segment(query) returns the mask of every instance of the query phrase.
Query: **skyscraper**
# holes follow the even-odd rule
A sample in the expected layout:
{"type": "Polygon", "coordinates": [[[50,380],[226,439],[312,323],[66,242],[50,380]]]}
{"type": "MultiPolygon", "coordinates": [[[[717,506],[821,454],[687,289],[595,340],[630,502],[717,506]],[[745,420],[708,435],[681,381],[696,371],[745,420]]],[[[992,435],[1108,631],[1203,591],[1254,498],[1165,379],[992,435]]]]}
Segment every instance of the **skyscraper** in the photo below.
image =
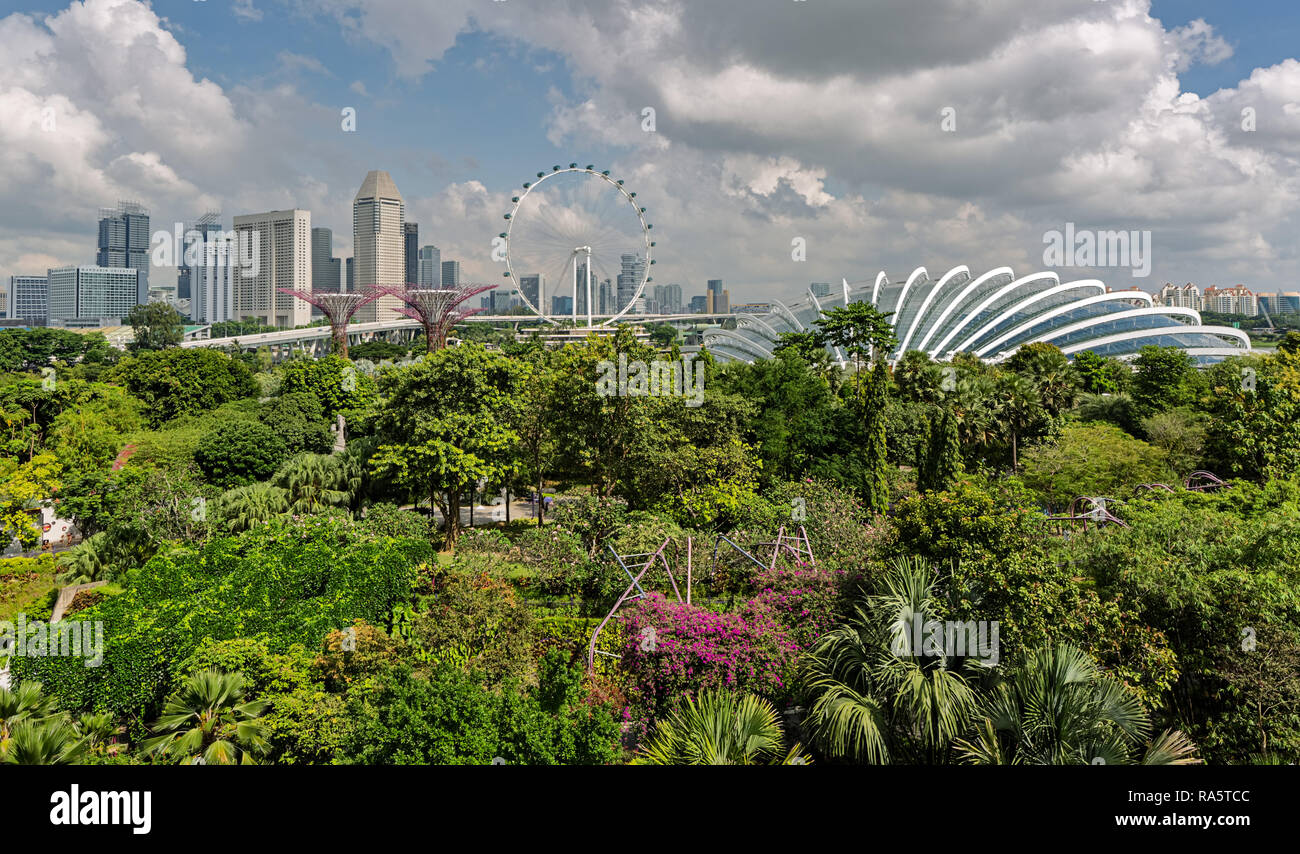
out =
{"type": "Polygon", "coordinates": [[[528,302],[539,310],[545,310],[540,301],[542,296],[542,274],[532,273],[519,276],[519,291],[528,302]]]}
{"type": "Polygon", "coordinates": [[[437,246],[427,245],[419,250],[419,275],[417,281],[421,288],[430,289],[436,289],[441,287],[441,253],[437,246]]]}
{"type": "Polygon", "coordinates": [[[461,275],[460,272],[460,262],[456,261],[441,261],[441,276],[442,280],[441,285],[444,288],[452,288],[459,287],[461,275]]]}
{"type": "Polygon", "coordinates": [[[205,238],[206,249],[190,269],[193,289],[190,304],[190,318],[197,323],[215,323],[234,319],[233,308],[236,277],[241,275],[237,262],[236,250],[232,247],[230,236],[218,234],[205,238]]]}
{"type": "Polygon", "coordinates": [[[312,227],[311,233],[312,280],[311,291],[339,292],[342,284],[337,278],[333,269],[332,230],[324,227],[312,227]]]}
{"type": "Polygon", "coordinates": [[[706,300],[706,313],[722,313],[723,309],[719,309],[719,305],[723,291],[723,283],[721,279],[711,279],[707,281],[706,300]]]}
{"type": "Polygon", "coordinates": [[[144,289],[144,270],[119,267],[111,268],[92,265],[76,265],[50,269],[47,275],[49,286],[49,320],[58,322],[95,321],[112,318],[124,319],[134,306],[147,301],[147,293],[144,289]]]}
{"type": "Polygon", "coordinates": [[[356,292],[357,288],[356,285],[354,257],[349,257],[346,259],[345,288],[345,292],[356,292]]]}
{"type": "Polygon", "coordinates": [[[8,319],[18,319],[27,321],[34,326],[44,326],[48,320],[49,288],[48,276],[23,276],[13,275],[10,280],[6,315],[8,319]]]}
{"type": "Polygon", "coordinates": [[[189,299],[192,295],[192,273],[189,261],[193,259],[194,253],[190,251],[191,245],[200,244],[196,252],[205,251],[204,246],[213,236],[221,231],[221,215],[219,211],[207,211],[185,229],[182,241],[183,246],[181,258],[177,259],[177,299],[189,299]]]}
{"type": "MultiPolygon", "coordinates": [[[[337,279],[332,250],[332,229],[314,226],[311,230],[312,281],[311,290],[315,292],[340,292],[342,283],[337,279]]],[[[312,317],[317,317],[323,313],[314,305],[311,310],[312,317]]]]}
{"type": "MultiPolygon", "coordinates": [[[[353,241],[355,264],[354,289],[361,291],[378,286],[403,287],[407,282],[406,234],[404,201],[389,173],[377,170],[368,172],[353,201],[353,241]]],[[[401,299],[393,296],[384,296],[365,305],[355,315],[357,322],[388,321],[404,317],[396,309],[402,305],[401,299]]]]}
{"type": "MultiPolygon", "coordinates": [[[[637,289],[645,274],[645,260],[638,254],[622,254],[621,259],[621,271],[617,278],[617,305],[615,312],[628,306],[634,299],[637,289]]],[[[630,313],[635,313],[635,306],[630,313]]]]}
{"type": "Polygon", "coordinates": [[[405,240],[404,244],[405,262],[405,283],[409,286],[419,285],[419,256],[418,223],[412,222],[404,222],[404,229],[405,240]]]}
{"type": "Polygon", "coordinates": [[[117,208],[100,208],[99,217],[98,250],[95,263],[102,268],[130,268],[143,272],[144,293],[148,293],[149,248],[150,242],[150,212],[139,203],[132,201],[119,201],[117,208]]]}
{"type": "Polygon", "coordinates": [[[256,320],[270,326],[289,328],[310,322],[310,306],[293,295],[278,293],[279,288],[308,291],[312,283],[311,213],[301,208],[236,216],[233,221],[234,231],[240,243],[248,246],[257,259],[252,268],[232,270],[233,294],[231,318],[245,321],[256,320]]]}

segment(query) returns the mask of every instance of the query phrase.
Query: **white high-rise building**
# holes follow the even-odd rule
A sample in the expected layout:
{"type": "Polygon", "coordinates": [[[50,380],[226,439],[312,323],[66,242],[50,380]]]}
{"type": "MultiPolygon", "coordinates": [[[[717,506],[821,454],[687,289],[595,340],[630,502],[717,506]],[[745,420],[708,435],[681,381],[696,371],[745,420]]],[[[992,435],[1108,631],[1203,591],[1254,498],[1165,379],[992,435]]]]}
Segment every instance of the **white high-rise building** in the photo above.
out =
{"type": "Polygon", "coordinates": [[[81,265],[49,269],[47,274],[49,300],[48,305],[51,324],[114,319],[125,319],[135,305],[147,302],[147,282],[137,269],[81,265]]]}
{"type": "Polygon", "coordinates": [[[1182,286],[1176,286],[1171,283],[1165,284],[1156,296],[1157,302],[1161,305],[1168,307],[1176,307],[1189,308],[1201,312],[1203,305],[1201,291],[1197,286],[1190,282],[1182,286]]]}
{"type": "Polygon", "coordinates": [[[191,291],[189,314],[195,323],[214,323],[235,319],[232,313],[236,280],[240,275],[236,250],[231,239],[232,233],[218,232],[207,237],[199,262],[190,267],[191,291]]]}
{"type": "Polygon", "coordinates": [[[230,318],[244,321],[257,320],[269,326],[288,329],[311,322],[311,306],[293,295],[278,293],[280,288],[308,291],[312,290],[311,213],[301,208],[244,215],[234,217],[234,230],[238,239],[241,264],[246,245],[258,258],[250,267],[232,270],[233,300],[230,318]]]}
{"type": "MultiPolygon", "coordinates": [[[[374,286],[391,286],[402,287],[406,284],[405,223],[404,200],[388,172],[370,170],[353,200],[353,250],[355,262],[355,289],[364,291],[374,286]]],[[[396,309],[402,305],[401,299],[386,295],[362,307],[355,316],[355,322],[385,321],[404,318],[396,309]]]]}

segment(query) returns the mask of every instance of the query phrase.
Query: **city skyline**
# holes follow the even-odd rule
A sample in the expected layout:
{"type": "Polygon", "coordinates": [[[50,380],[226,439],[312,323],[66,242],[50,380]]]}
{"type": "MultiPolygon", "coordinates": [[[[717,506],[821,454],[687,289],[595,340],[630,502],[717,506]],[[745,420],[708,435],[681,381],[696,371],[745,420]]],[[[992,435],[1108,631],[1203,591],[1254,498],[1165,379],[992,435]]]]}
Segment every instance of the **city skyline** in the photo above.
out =
{"type": "MultiPolygon", "coordinates": [[[[495,3],[486,12],[469,3],[417,4],[346,2],[187,4],[155,10],[136,0],[90,0],[84,3],[32,2],[0,21],[0,68],[15,85],[5,93],[7,162],[0,174],[0,279],[86,262],[94,208],[136,198],[152,211],[155,230],[203,211],[311,210],[314,225],[332,229],[339,258],[353,254],[348,205],[360,174],[386,168],[407,196],[407,220],[420,223],[420,241],[463,263],[465,280],[501,282],[490,240],[520,181],[555,161],[596,161],[634,183],[655,211],[660,250],[655,277],[697,295],[718,274],[744,287],[744,300],[783,299],[814,281],[868,281],[881,269],[898,278],[918,262],[937,268],[952,260],[1041,268],[1045,233],[1066,227],[1151,232],[1152,275],[1133,279],[1125,267],[1102,268],[1106,281],[1154,292],[1165,281],[1241,282],[1256,292],[1288,291],[1299,274],[1293,238],[1300,210],[1295,164],[1300,116],[1292,95],[1300,75],[1288,26],[1268,23],[1269,3],[1225,13],[1198,2],[1013,4],[978,16],[960,37],[925,29],[902,2],[867,11],[844,3],[786,4],[765,21],[746,21],[733,3],[647,4],[661,14],[655,49],[638,43],[632,10],[578,2],[562,12],[495,3]],[[593,54],[583,53],[577,22],[584,14],[595,36],[593,54]],[[135,105],[129,115],[102,107],[114,94],[135,105]],[[1051,67],[1050,78],[1027,86],[1028,68],[1051,67]],[[792,260],[794,240],[803,240],[805,261],[792,260]],[[887,85],[894,108],[874,106],[887,85]],[[718,50],[702,50],[701,33],[709,33],[718,50]]],[[[1062,277],[1085,277],[1091,268],[1059,267],[1062,277]]],[[[154,281],[171,282],[171,271],[153,270],[154,281]]]]}

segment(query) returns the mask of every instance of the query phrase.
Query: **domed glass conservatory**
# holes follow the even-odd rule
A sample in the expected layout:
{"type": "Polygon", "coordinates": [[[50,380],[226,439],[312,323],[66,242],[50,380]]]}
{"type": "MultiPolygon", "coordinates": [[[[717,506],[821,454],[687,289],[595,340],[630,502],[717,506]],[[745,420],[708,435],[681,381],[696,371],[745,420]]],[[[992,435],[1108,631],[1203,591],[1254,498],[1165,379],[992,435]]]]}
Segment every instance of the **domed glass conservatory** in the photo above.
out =
{"type": "MultiPolygon", "coordinates": [[[[1057,346],[1069,357],[1086,350],[1105,356],[1131,360],[1145,345],[1174,346],[1184,350],[1199,364],[1209,364],[1250,350],[1249,336],[1237,328],[1202,325],[1199,314],[1193,309],[1155,305],[1151,294],[1141,290],[1109,291],[1102,281],[1090,279],[1062,282],[1055,272],[1041,272],[1018,278],[1009,267],[1000,267],[974,277],[966,266],[959,266],[936,278],[920,267],[903,281],[890,281],[883,271],[872,282],[842,283],[842,288],[820,297],[812,292],[792,304],[776,302],[767,314],[737,314],[735,330],[713,329],[704,331],[702,347],[722,361],[770,358],[780,333],[809,331],[823,311],[863,300],[890,314],[899,343],[890,361],[909,350],[919,350],[942,362],[959,353],[971,353],[989,362],[1001,362],[1026,343],[1046,342],[1057,346]]],[[[828,347],[834,359],[845,364],[847,356],[828,347]]]]}

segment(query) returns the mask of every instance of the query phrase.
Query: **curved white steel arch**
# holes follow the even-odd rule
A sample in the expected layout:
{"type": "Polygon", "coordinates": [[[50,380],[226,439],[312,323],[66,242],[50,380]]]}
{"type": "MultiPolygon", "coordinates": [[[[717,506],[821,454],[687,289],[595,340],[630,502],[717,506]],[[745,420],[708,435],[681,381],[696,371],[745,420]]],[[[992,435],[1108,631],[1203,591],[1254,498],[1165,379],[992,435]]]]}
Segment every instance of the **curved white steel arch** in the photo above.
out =
{"type": "Polygon", "coordinates": [[[1092,349],[1110,344],[1146,337],[1154,337],[1165,334],[1204,333],[1238,338],[1244,345],[1243,349],[1233,351],[1238,354],[1244,351],[1249,351],[1249,337],[1239,330],[1227,327],[1215,326],[1196,326],[1179,328],[1134,330],[1090,340],[1062,348],[1063,353],[1071,355],[1082,350],[1092,349]]]}
{"type": "MultiPolygon", "coordinates": [[[[1011,275],[1014,279],[1014,271],[1009,267],[999,267],[985,273],[967,283],[956,299],[949,304],[934,323],[929,326],[926,334],[922,339],[917,349],[924,352],[931,338],[942,326],[954,309],[961,304],[972,291],[993,277],[1000,275],[1011,275]]],[[[933,351],[929,355],[934,356],[933,351]]]]}
{"type": "MultiPolygon", "coordinates": [[[[1027,329],[1078,308],[1093,304],[1107,302],[1115,299],[1115,294],[1105,292],[1103,284],[1103,292],[1065,303],[1041,314],[1029,318],[974,352],[978,356],[982,356],[997,346],[1021,333],[1027,329]]],[[[1042,295],[1046,296],[1051,292],[1063,292],[1074,287],[1082,282],[1091,282],[1096,280],[1081,280],[1077,282],[1068,282],[1051,289],[1042,295]]],[[[1149,293],[1140,292],[1129,292],[1133,295],[1121,299],[1137,299],[1141,302],[1144,296],[1147,307],[1153,305],[1153,298],[1149,293]]]]}
{"type": "Polygon", "coordinates": [[[888,283],[887,277],[885,271],[879,271],[875,280],[870,301],[873,306],[878,306],[878,297],[881,286],[888,283]]]}
{"type": "Polygon", "coordinates": [[[966,266],[960,265],[948,271],[929,292],[924,299],[918,312],[910,326],[898,349],[899,354],[905,353],[910,342],[917,328],[935,297],[943,287],[959,273],[964,272],[969,276],[970,271],[966,266]]]}
{"type": "Polygon", "coordinates": [[[1106,285],[1098,280],[1077,280],[1073,282],[1060,283],[1044,290],[1033,293],[1010,306],[993,319],[985,323],[953,349],[958,352],[965,352],[981,337],[996,328],[998,324],[1004,322],[1024,306],[1051,295],[1068,291],[1077,287],[1092,288],[1096,289],[1099,294],[1104,294],[1106,285]]]}
{"type": "Polygon", "coordinates": [[[716,338],[722,339],[722,345],[735,349],[749,352],[761,358],[772,358],[774,354],[771,350],[763,347],[755,341],[744,336],[736,335],[734,331],[718,329],[719,330],[710,330],[711,334],[706,337],[704,347],[708,347],[710,341],[716,338]]]}
{"type": "MultiPolygon", "coordinates": [[[[1051,343],[1053,339],[1085,329],[1121,319],[1130,319],[1143,316],[1153,316],[1186,317],[1199,322],[1199,315],[1194,309],[1178,307],[1148,306],[1089,318],[1051,330],[1024,342],[989,361],[998,362],[1008,357],[1022,347],[1036,343],[1051,343]]],[[[1180,326],[1157,327],[1141,330],[1146,336],[1202,330],[1204,327],[1189,324],[1180,326]]],[[[1070,348],[1062,348],[1065,353],[1070,348]]]]}
{"type": "Polygon", "coordinates": [[[795,331],[804,332],[806,328],[798,319],[786,304],[779,300],[774,300],[773,303],[777,312],[784,311],[784,315],[793,324],[795,331]]]}
{"type": "Polygon", "coordinates": [[[1059,284],[1059,276],[1053,271],[1044,271],[1015,279],[997,290],[986,298],[976,307],[966,312],[963,320],[947,334],[944,338],[936,347],[932,356],[938,358],[937,354],[942,353],[947,345],[959,332],[973,321],[982,311],[1002,297],[1027,283],[1039,280],[1051,279],[1059,284]]]}

